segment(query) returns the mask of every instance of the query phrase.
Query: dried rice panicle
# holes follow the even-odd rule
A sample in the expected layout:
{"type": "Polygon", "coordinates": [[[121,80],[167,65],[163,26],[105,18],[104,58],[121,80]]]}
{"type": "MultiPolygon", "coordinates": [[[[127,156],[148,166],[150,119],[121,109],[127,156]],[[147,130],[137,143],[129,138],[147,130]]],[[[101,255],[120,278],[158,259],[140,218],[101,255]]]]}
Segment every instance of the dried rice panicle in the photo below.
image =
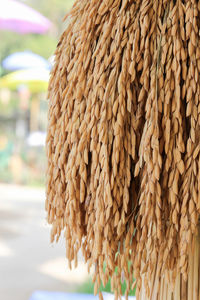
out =
{"type": "Polygon", "coordinates": [[[116,299],[122,295],[121,282],[126,281],[126,297],[135,284],[134,277],[137,283],[137,298],[144,284],[147,299],[152,296],[151,291],[152,283],[158,291],[162,290],[161,281],[155,283],[147,279],[166,273],[170,282],[175,285],[176,274],[180,274],[187,280],[189,247],[196,233],[200,209],[200,91],[200,40],[199,35],[200,3],[194,0],[187,1],[179,0],[139,0],[135,1],[103,0],[77,0],[66,17],[67,27],[58,44],[55,54],[55,64],[51,72],[48,96],[49,100],[48,127],[46,150],[48,161],[46,191],[46,210],[48,214],[48,222],[52,224],[51,239],[59,239],[61,232],[65,231],[66,245],[66,254],[70,266],[73,260],[77,266],[77,253],[81,249],[89,270],[94,265],[94,291],[102,300],[101,283],[105,286],[109,279],[116,299]]]}

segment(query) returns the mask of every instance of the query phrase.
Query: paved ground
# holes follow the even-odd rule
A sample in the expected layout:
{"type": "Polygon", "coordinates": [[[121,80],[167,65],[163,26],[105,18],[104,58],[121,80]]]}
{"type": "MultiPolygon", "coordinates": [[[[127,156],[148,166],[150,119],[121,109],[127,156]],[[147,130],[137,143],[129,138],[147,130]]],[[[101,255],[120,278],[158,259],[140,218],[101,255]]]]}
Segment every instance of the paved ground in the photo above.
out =
{"type": "Polygon", "coordinates": [[[87,277],[87,270],[83,263],[79,265],[78,269],[71,272],[68,268],[65,258],[65,253],[64,240],[62,239],[58,244],[50,245],[49,239],[50,233],[50,229],[45,220],[45,213],[44,208],[45,194],[43,189],[33,189],[10,185],[0,184],[0,299],[5,300],[28,300],[33,291],[38,290],[60,291],[65,292],[74,290],[75,285],[84,281],[87,277]]]}

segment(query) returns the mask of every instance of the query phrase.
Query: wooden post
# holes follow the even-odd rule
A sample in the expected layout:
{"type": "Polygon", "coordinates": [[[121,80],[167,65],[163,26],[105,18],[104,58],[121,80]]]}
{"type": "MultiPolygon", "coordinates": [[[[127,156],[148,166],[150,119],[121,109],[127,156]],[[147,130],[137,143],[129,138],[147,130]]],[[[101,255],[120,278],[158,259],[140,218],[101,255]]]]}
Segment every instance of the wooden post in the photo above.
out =
{"type": "Polygon", "coordinates": [[[40,101],[36,95],[31,101],[30,116],[30,130],[31,132],[39,130],[38,129],[38,121],[40,109],[40,101]]]}

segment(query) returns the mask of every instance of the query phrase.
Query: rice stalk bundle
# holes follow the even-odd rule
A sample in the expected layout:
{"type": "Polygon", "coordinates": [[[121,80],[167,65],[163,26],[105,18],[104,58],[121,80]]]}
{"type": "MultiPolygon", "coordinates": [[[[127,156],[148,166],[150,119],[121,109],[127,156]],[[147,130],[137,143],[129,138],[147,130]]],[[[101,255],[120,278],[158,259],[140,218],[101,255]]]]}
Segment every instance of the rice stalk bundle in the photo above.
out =
{"type": "Polygon", "coordinates": [[[162,285],[161,274],[165,274],[174,287],[176,283],[176,278],[181,275],[185,282],[188,277],[188,266],[190,246],[194,242],[197,232],[200,209],[200,82],[199,78],[200,66],[200,0],[77,0],[66,17],[68,24],[60,39],[55,54],[55,62],[49,83],[49,99],[48,128],[46,145],[48,161],[46,191],[46,208],[48,215],[48,222],[52,225],[51,240],[58,240],[63,230],[66,241],[66,254],[70,266],[73,260],[77,266],[77,253],[81,250],[89,269],[94,265],[94,292],[102,297],[100,289],[101,283],[105,286],[109,279],[116,299],[121,298],[121,281],[126,280],[126,297],[137,281],[137,300],[141,294],[141,287],[145,290],[146,298],[152,297],[151,279],[156,271],[158,294],[162,285]]]}

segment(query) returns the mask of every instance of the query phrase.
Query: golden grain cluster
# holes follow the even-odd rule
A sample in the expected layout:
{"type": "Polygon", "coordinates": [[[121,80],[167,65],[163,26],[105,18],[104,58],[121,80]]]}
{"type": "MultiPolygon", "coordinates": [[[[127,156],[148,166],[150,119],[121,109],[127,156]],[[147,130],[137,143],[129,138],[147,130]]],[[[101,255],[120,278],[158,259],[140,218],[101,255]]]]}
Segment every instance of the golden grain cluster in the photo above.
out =
{"type": "Polygon", "coordinates": [[[95,294],[98,292],[101,300],[100,284],[105,285],[110,277],[116,300],[121,296],[121,282],[125,279],[127,287],[126,296],[134,284],[133,275],[137,282],[137,297],[143,280],[148,297],[150,293],[150,281],[156,264],[157,275],[170,272],[173,282],[179,272],[187,280],[189,247],[196,233],[200,207],[200,37],[200,0],[77,0],[67,16],[67,29],[62,35],[56,51],[55,63],[49,84],[49,104],[47,146],[48,166],[47,170],[46,209],[48,213],[48,221],[52,226],[52,240],[57,239],[64,230],[66,241],[66,254],[70,265],[73,260],[77,266],[77,253],[81,249],[89,268],[95,265],[95,272],[93,277],[95,294]]]}

